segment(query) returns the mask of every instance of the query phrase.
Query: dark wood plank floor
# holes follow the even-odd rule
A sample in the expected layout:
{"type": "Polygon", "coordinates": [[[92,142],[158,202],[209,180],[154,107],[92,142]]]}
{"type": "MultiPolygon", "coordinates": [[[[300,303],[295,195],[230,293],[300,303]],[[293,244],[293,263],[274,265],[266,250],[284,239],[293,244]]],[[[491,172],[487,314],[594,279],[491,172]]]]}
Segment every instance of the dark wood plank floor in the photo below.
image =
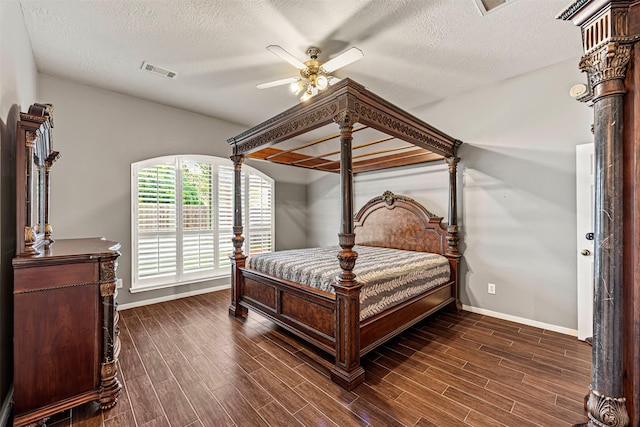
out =
{"type": "Polygon", "coordinates": [[[582,404],[590,382],[591,347],[572,337],[467,312],[459,314],[442,313],[424,321],[362,359],[367,372],[366,382],[350,393],[331,383],[328,374],[330,359],[253,313],[244,323],[228,317],[229,291],[222,291],[119,312],[122,349],[120,363],[123,392],[117,407],[102,413],[93,402],[53,417],[49,426],[178,426],[406,426],[567,426],[587,419],[582,404]]]}

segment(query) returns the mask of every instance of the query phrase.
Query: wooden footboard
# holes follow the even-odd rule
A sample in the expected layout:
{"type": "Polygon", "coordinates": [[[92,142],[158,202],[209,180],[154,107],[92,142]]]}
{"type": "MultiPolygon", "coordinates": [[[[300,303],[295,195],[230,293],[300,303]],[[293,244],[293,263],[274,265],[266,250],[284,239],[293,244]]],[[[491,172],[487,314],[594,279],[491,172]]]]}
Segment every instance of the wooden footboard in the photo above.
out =
{"type": "Polygon", "coordinates": [[[362,356],[442,308],[455,301],[453,288],[454,284],[450,282],[430,290],[426,293],[422,294],[389,309],[384,312],[366,319],[360,323],[360,355],[362,356]]]}
{"type": "MultiPolygon", "coordinates": [[[[257,312],[270,319],[285,329],[331,354],[335,353],[335,295],[271,276],[267,274],[244,268],[242,272],[240,302],[242,306],[257,312]]],[[[364,355],[385,342],[442,308],[454,302],[454,283],[449,282],[360,322],[360,356],[364,355]]]]}
{"type": "Polygon", "coordinates": [[[260,313],[284,328],[332,354],[335,352],[335,338],[336,334],[335,319],[335,295],[249,269],[243,268],[241,272],[240,289],[240,305],[260,313]]]}

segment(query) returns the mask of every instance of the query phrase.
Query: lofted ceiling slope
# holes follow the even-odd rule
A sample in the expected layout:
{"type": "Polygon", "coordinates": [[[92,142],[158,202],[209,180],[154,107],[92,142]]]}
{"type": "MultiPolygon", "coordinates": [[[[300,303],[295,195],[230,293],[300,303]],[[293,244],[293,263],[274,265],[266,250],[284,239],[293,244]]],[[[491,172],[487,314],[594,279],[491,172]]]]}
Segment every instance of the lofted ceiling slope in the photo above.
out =
{"type": "Polygon", "coordinates": [[[24,18],[39,71],[251,127],[299,102],[286,86],[257,90],[256,84],[296,76],[297,70],[265,49],[267,45],[278,44],[302,61],[309,46],[318,46],[322,51],[318,59],[325,61],[354,45],[364,52],[365,58],[334,73],[337,77],[349,77],[408,111],[450,96],[579,56],[581,52],[580,33],[577,27],[555,19],[555,15],[567,5],[568,0],[514,0],[484,16],[479,11],[474,0],[318,0],[312,2],[291,0],[94,0],[76,1],[54,0],[21,0],[24,18]],[[143,61],[177,72],[177,79],[164,78],[139,70],[143,61]]]}

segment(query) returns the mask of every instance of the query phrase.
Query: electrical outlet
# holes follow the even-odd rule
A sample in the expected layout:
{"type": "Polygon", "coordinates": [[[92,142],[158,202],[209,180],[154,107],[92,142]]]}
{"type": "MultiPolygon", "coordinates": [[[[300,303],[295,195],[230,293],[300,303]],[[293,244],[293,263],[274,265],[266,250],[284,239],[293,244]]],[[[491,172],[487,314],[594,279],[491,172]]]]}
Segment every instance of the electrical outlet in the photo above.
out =
{"type": "Polygon", "coordinates": [[[496,285],[492,283],[488,283],[488,293],[491,294],[496,294],[496,285]]]}
{"type": "Polygon", "coordinates": [[[123,283],[122,278],[118,278],[116,281],[116,288],[121,288],[123,287],[123,283]]]}

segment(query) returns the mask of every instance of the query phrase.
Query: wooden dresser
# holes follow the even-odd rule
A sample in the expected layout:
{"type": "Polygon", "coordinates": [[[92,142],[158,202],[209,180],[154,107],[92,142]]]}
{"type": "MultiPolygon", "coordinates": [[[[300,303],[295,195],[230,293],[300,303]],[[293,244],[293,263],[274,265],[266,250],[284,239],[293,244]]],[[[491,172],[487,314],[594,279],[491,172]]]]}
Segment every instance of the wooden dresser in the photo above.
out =
{"type": "Polygon", "coordinates": [[[117,364],[120,347],[117,325],[118,319],[115,300],[116,292],[116,270],[120,247],[119,243],[99,238],[68,239],[52,240],[53,229],[49,223],[49,176],[53,163],[59,156],[52,148],[52,105],[33,104],[28,113],[22,113],[16,137],[17,183],[16,191],[17,207],[17,242],[16,255],[13,260],[14,286],[14,426],[35,426],[44,424],[51,415],[92,400],[98,401],[102,409],[113,408],[122,389],[117,376],[117,364]]]}
{"type": "Polygon", "coordinates": [[[115,405],[121,387],[116,375],[119,350],[119,339],[117,333],[117,314],[114,303],[116,284],[116,268],[120,245],[115,242],[96,238],[59,240],[40,254],[20,256],[14,259],[14,426],[44,422],[48,416],[91,400],[99,401],[103,409],[115,405]]]}

